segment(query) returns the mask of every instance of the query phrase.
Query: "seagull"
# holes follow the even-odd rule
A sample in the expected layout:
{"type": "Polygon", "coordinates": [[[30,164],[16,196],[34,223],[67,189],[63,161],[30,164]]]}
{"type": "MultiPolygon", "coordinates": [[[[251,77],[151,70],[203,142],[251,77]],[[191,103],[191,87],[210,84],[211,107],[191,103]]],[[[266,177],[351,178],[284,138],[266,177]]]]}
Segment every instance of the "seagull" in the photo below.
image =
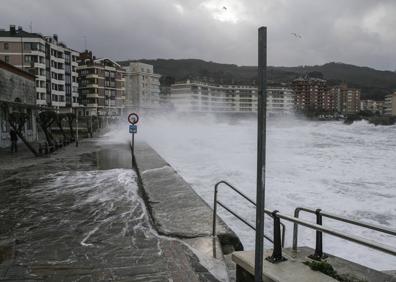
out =
{"type": "Polygon", "coordinates": [[[223,9],[226,10],[227,10],[227,7],[223,6],[223,9]]]}
{"type": "Polygon", "coordinates": [[[300,38],[301,40],[302,36],[296,33],[292,33],[290,34],[296,37],[296,38],[300,38]]]}

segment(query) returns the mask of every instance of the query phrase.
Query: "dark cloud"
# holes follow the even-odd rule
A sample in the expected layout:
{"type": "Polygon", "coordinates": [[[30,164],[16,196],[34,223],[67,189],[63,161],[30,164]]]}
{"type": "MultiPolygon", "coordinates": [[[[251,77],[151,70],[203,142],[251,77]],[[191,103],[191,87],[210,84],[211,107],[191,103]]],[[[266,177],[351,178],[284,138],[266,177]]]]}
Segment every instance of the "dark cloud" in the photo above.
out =
{"type": "Polygon", "coordinates": [[[201,58],[207,60],[245,65],[255,65],[257,57],[257,26],[267,25],[269,30],[269,63],[273,65],[297,65],[322,64],[331,61],[338,61],[360,65],[366,65],[381,69],[396,69],[393,50],[396,45],[396,33],[393,29],[396,25],[396,1],[392,0],[251,0],[118,0],[71,0],[67,1],[49,0],[2,0],[0,14],[0,26],[7,29],[9,24],[23,25],[26,30],[32,20],[33,31],[49,34],[57,33],[61,39],[71,47],[78,50],[84,49],[84,36],[87,37],[88,48],[93,50],[98,56],[118,59],[159,58],[201,58]],[[301,38],[295,37],[291,33],[301,34],[301,38]]]}

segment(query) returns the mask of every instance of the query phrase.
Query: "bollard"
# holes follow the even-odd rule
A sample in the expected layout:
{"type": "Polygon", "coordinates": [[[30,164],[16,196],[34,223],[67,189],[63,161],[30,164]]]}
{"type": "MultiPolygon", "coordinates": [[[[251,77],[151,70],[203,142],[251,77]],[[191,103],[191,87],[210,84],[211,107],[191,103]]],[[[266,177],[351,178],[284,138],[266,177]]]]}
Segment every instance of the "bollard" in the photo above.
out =
{"type": "Polygon", "coordinates": [[[266,260],[272,263],[277,263],[288,260],[286,258],[282,256],[282,243],[280,225],[280,218],[277,216],[278,210],[276,210],[272,212],[272,214],[274,223],[273,232],[273,251],[272,255],[266,258],[266,260]]]}
{"type": "MultiPolygon", "coordinates": [[[[316,246],[314,254],[313,254],[309,256],[308,257],[314,260],[318,260],[319,261],[328,257],[327,255],[323,253],[323,235],[321,231],[316,231],[316,246]]],[[[322,225],[322,220],[321,209],[317,209],[315,212],[316,216],[316,222],[318,225],[322,225]]]]}

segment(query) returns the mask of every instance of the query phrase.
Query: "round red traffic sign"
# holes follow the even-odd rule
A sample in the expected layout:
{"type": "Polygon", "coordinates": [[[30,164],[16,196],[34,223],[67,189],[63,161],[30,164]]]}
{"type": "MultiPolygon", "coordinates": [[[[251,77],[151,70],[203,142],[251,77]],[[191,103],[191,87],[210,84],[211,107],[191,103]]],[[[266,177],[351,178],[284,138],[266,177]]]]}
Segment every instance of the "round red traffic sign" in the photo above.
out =
{"type": "Polygon", "coordinates": [[[135,113],[130,113],[128,116],[128,121],[130,124],[134,124],[138,123],[139,119],[139,116],[135,113]]]}

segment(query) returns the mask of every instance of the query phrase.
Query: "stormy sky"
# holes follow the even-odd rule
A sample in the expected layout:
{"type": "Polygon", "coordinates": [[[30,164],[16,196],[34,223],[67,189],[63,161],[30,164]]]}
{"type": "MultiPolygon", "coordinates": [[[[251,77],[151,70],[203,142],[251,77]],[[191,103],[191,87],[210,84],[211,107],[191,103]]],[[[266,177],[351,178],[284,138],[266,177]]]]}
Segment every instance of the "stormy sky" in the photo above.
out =
{"type": "Polygon", "coordinates": [[[1,0],[0,13],[0,28],[8,28],[9,24],[21,25],[29,32],[31,24],[33,31],[49,35],[56,33],[62,41],[72,48],[80,51],[84,49],[85,43],[99,57],[108,57],[116,60],[148,58],[195,58],[225,63],[232,63],[240,65],[257,65],[257,28],[263,25],[268,26],[268,61],[270,65],[287,66],[321,64],[332,61],[349,63],[386,70],[396,70],[396,0],[390,0],[70,0],[66,1],[54,0],[1,0]]]}

